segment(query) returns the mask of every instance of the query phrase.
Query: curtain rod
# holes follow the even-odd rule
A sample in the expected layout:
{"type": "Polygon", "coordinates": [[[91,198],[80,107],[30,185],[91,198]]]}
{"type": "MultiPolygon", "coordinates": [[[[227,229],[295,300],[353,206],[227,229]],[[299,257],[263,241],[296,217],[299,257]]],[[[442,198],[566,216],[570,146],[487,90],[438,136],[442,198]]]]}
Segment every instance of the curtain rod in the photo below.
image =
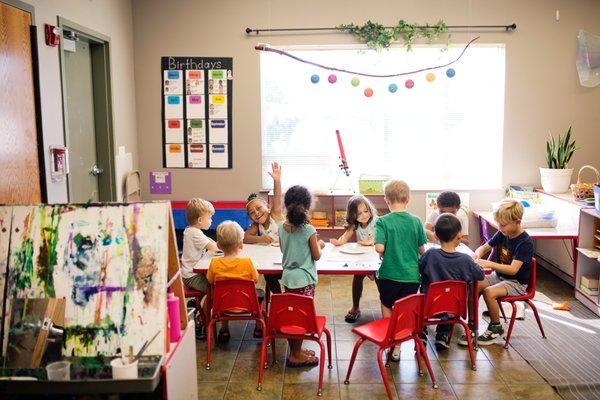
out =
{"type": "MultiPolygon", "coordinates": [[[[336,27],[303,28],[280,28],[270,29],[262,28],[254,29],[249,27],[245,29],[246,34],[256,33],[257,35],[262,32],[290,32],[313,31],[346,31],[347,29],[336,27]]],[[[499,29],[501,28],[508,32],[516,29],[517,27],[516,23],[509,25],[448,25],[447,29],[499,29]]],[[[426,28],[435,28],[438,26],[434,25],[435,26],[418,26],[417,28],[423,29],[426,28]]],[[[395,27],[384,27],[390,29],[395,27]]]]}

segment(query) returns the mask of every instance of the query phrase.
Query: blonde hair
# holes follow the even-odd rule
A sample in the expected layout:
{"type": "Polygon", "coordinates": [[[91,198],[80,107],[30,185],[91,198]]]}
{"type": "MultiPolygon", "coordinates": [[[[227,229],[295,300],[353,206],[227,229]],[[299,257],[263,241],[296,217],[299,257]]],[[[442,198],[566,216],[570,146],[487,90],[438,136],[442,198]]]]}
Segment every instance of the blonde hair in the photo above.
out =
{"type": "Polygon", "coordinates": [[[501,203],[499,207],[494,213],[494,218],[497,222],[502,223],[506,223],[511,222],[523,220],[522,219],[524,212],[524,207],[520,202],[513,200],[508,200],[501,203]]]}
{"type": "Polygon", "coordinates": [[[216,231],[217,242],[222,250],[229,250],[234,248],[243,242],[244,232],[240,225],[236,222],[230,220],[226,220],[219,224],[216,231]]]}
{"type": "Polygon", "coordinates": [[[390,180],[385,184],[384,191],[385,196],[388,201],[393,204],[396,203],[408,203],[410,195],[410,189],[407,183],[401,180],[390,180]]]}
{"type": "Polygon", "coordinates": [[[187,221],[189,225],[193,224],[201,217],[208,214],[212,216],[215,212],[213,205],[209,201],[199,198],[194,198],[188,202],[185,212],[187,221]]]}

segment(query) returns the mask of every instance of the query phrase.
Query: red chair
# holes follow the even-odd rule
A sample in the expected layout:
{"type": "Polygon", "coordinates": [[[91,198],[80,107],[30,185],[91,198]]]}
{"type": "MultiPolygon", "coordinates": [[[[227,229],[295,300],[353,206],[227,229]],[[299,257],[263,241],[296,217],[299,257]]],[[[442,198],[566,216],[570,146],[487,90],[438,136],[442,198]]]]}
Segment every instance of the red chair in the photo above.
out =
{"type": "Polygon", "coordinates": [[[271,342],[273,361],[276,362],[276,347],[274,342],[275,338],[284,338],[298,340],[309,340],[317,342],[320,347],[320,364],[318,388],[317,396],[322,396],[325,348],[321,340],[323,332],[326,336],[328,357],[328,368],[332,370],[331,335],[326,326],[326,316],[317,316],[312,297],[289,293],[272,294],[265,333],[262,342],[257,391],[262,390],[263,368],[267,368],[267,344],[271,342]]]}
{"type": "Polygon", "coordinates": [[[211,353],[211,341],[216,322],[226,320],[255,320],[264,332],[265,328],[262,306],[259,304],[256,292],[255,283],[249,280],[230,279],[215,282],[212,300],[212,309],[210,315],[210,321],[206,331],[207,335],[206,369],[210,371],[211,353]]]}
{"type": "Polygon", "coordinates": [[[502,307],[501,302],[506,302],[511,304],[512,308],[512,313],[504,347],[508,349],[509,342],[516,318],[517,309],[516,308],[515,302],[520,301],[527,303],[534,313],[535,317],[543,338],[546,338],[537,309],[533,302],[531,300],[534,298],[536,290],[536,259],[532,257],[529,282],[526,293],[522,295],[514,296],[507,296],[496,299],[503,317],[506,323],[506,316],[502,307]]]}
{"type": "Polygon", "coordinates": [[[184,298],[195,298],[195,316],[200,316],[201,320],[205,327],[207,326],[207,320],[206,316],[202,307],[202,300],[208,293],[191,288],[189,288],[184,285],[184,298]]]}
{"type": "MultiPolygon", "coordinates": [[[[460,324],[464,329],[467,337],[471,337],[471,332],[466,321],[467,315],[467,283],[463,281],[448,280],[431,283],[427,291],[424,307],[424,325],[438,325],[443,324],[445,325],[452,324],[452,329],[448,338],[448,345],[452,336],[455,324],[460,324]],[[444,313],[454,315],[454,317],[446,319],[439,318],[439,315],[444,313]]],[[[472,341],[468,340],[468,346],[472,369],[476,371],[476,361],[472,341]]]]}
{"type": "Polygon", "coordinates": [[[384,351],[409,340],[414,340],[419,371],[419,375],[423,375],[421,363],[421,357],[424,359],[433,384],[433,388],[438,389],[425,347],[419,337],[423,327],[423,304],[424,294],[414,294],[396,301],[393,307],[391,318],[384,318],[353,328],[352,331],[360,337],[355,344],[344,384],[348,385],[353,366],[358,350],[365,340],[372,342],[380,347],[377,356],[378,365],[384,382],[389,399],[393,399],[390,383],[382,357],[384,351]]]}

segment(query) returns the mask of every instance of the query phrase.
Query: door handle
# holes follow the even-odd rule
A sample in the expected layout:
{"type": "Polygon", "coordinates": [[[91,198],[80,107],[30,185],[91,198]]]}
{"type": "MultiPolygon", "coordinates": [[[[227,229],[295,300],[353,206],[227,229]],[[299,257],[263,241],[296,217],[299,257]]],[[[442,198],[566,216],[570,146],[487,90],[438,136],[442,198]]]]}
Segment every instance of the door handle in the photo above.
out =
{"type": "Polygon", "coordinates": [[[97,176],[103,173],[103,169],[97,166],[98,165],[94,165],[91,167],[90,174],[94,175],[92,176],[97,176]]]}

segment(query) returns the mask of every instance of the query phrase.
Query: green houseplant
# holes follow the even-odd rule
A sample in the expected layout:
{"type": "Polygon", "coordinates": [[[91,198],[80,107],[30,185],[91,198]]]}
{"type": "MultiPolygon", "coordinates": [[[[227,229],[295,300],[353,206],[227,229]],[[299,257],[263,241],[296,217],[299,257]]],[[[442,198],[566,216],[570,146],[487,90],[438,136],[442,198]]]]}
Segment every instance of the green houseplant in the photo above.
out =
{"type": "Polygon", "coordinates": [[[540,167],[541,181],[543,189],[548,192],[553,193],[563,193],[568,191],[573,169],[567,166],[577,148],[575,140],[571,140],[571,135],[572,127],[570,127],[563,137],[559,134],[556,140],[552,134],[546,142],[546,160],[547,168],[540,167]]]}

